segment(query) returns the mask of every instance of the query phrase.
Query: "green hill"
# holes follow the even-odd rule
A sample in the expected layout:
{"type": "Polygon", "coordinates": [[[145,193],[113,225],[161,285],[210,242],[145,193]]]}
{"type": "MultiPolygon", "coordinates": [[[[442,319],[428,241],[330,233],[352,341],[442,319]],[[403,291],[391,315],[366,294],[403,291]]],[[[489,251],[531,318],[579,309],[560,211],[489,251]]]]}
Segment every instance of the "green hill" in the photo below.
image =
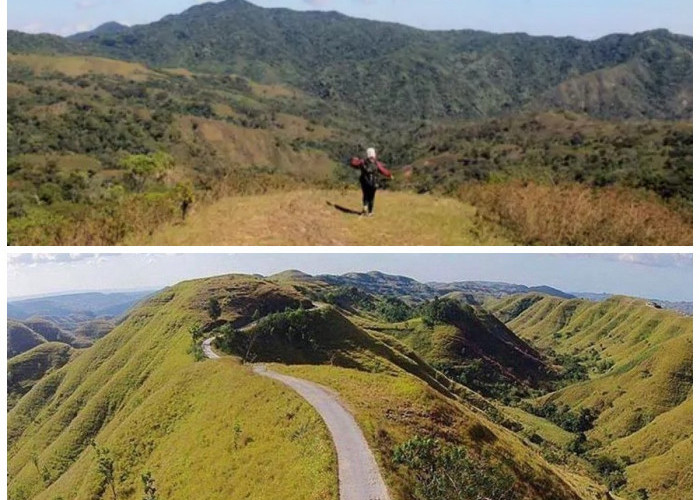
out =
{"type": "Polygon", "coordinates": [[[65,365],[72,357],[75,352],[69,345],[57,342],[46,342],[8,360],[7,374],[8,406],[8,412],[22,396],[26,393],[43,377],[65,365]]]}
{"type": "Polygon", "coordinates": [[[169,498],[272,498],[327,499],[338,498],[334,454],[326,429],[311,407],[294,393],[252,371],[233,358],[197,363],[198,336],[203,332],[230,331],[246,336],[260,328],[261,342],[251,351],[260,359],[282,361],[275,368],[335,389],[355,416],[377,458],[394,499],[417,499],[416,475],[393,459],[395,448],[416,435],[434,437],[447,445],[465,445],[475,463],[492,463],[513,479],[518,498],[557,499],[599,498],[603,491],[589,479],[548,463],[510,431],[499,425],[471,402],[489,403],[437,374],[409,349],[389,336],[367,332],[332,307],[313,308],[320,285],[306,281],[272,281],[248,276],[224,276],[185,282],[165,290],[138,306],[118,327],[66,365],[42,378],[8,413],[8,498],[106,497],[109,486],[99,475],[93,439],[114,465],[116,490],[120,498],[141,498],[141,474],[151,473],[160,495],[169,498]],[[210,298],[219,302],[221,313],[215,321],[208,314],[210,298]],[[301,319],[304,328],[264,329],[301,319]],[[251,328],[244,327],[257,317],[263,318],[251,328]]]}
{"type": "Polygon", "coordinates": [[[347,17],[336,12],[297,12],[286,9],[265,9],[241,0],[229,0],[192,7],[181,14],[168,16],[159,21],[110,33],[98,33],[79,41],[42,36],[35,38],[11,31],[7,34],[9,52],[32,50],[89,54],[142,62],[158,67],[182,67],[201,72],[237,73],[263,83],[288,83],[330,103],[351,103],[364,112],[374,112],[379,120],[424,118],[491,116],[527,107],[558,107],[611,117],[689,118],[692,114],[692,38],[659,30],[631,35],[612,35],[590,42],[570,38],[534,37],[519,33],[498,35],[475,31],[424,31],[404,26],[347,17]]]}
{"type": "Polygon", "coordinates": [[[692,431],[692,318],[667,310],[662,310],[651,302],[623,297],[615,297],[596,304],[582,299],[565,300],[533,294],[503,299],[489,304],[490,309],[518,334],[563,363],[582,367],[591,379],[569,385],[540,399],[535,405],[593,411],[595,418],[594,425],[585,433],[592,456],[613,455],[624,462],[629,478],[627,489],[631,493],[641,488],[661,497],[682,496],[692,491],[690,454],[680,458],[681,451],[689,452],[688,444],[692,431]],[[672,460],[677,469],[671,470],[666,460],[672,460]]]}
{"type": "Polygon", "coordinates": [[[16,321],[9,320],[7,324],[7,343],[8,359],[27,351],[45,342],[46,339],[26,325],[16,321]]]}

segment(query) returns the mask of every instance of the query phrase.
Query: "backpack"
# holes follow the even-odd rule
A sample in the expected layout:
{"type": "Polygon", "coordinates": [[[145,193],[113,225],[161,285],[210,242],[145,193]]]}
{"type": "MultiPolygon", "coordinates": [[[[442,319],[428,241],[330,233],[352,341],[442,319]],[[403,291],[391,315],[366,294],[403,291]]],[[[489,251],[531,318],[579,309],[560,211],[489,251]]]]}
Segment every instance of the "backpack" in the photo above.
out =
{"type": "Polygon", "coordinates": [[[375,162],[373,162],[368,159],[365,160],[361,169],[361,180],[367,185],[375,188],[378,186],[379,174],[379,170],[375,159],[375,162]]]}

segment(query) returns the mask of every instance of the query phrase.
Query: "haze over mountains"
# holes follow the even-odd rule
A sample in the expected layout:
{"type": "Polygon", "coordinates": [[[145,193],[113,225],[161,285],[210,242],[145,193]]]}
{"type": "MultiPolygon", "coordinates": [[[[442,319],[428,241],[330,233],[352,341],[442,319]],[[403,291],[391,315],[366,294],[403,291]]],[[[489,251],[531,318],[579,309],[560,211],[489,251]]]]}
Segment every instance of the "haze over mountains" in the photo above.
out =
{"type": "Polygon", "coordinates": [[[9,31],[7,50],[98,55],[146,63],[156,67],[179,67],[202,72],[237,73],[262,83],[287,83],[329,102],[349,105],[382,121],[445,117],[485,117],[522,109],[567,109],[607,118],[690,118],[692,114],[692,38],[660,30],[630,35],[612,35],[590,42],[570,38],[534,37],[522,34],[496,35],[470,30],[442,32],[426,31],[399,25],[351,18],[335,12],[298,12],[285,9],[265,9],[241,0],[197,5],[178,15],[170,15],[154,23],[129,28],[111,23],[66,39],[47,35],[30,35],[9,31]]]}

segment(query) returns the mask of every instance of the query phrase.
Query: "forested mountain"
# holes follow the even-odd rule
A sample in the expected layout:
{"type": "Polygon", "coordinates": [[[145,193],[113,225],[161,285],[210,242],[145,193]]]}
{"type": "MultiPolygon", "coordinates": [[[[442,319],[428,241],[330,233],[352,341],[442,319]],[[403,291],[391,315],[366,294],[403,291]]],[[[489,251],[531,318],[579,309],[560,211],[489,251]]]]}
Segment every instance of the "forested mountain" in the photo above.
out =
{"type": "Polygon", "coordinates": [[[240,74],[263,83],[288,83],[326,101],[350,104],[385,121],[443,117],[486,117],[525,108],[564,108],[608,118],[690,118],[692,114],[692,38],[660,30],[630,35],[612,35],[590,42],[571,38],[535,37],[520,33],[499,35],[476,31],[425,31],[400,25],[352,18],[333,12],[297,12],[286,9],[264,9],[242,0],[230,0],[194,6],[181,14],[170,15],[156,22],[126,29],[110,25],[68,40],[55,37],[36,37],[9,32],[9,52],[35,51],[90,54],[146,63],[156,67],[182,67],[200,72],[240,74]]]}

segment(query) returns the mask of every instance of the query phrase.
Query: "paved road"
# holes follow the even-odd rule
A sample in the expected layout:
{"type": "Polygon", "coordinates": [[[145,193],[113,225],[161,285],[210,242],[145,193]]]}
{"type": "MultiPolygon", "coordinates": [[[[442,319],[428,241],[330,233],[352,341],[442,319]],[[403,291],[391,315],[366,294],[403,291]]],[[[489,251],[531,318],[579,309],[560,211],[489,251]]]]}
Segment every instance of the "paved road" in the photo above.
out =
{"type": "MultiPolygon", "coordinates": [[[[337,452],[339,472],[340,500],[390,500],[389,494],[373,455],[358,425],[353,417],[344,407],[336,394],[324,387],[309,381],[281,374],[274,371],[261,364],[254,365],[255,373],[278,381],[293,389],[313,406],[321,416],[329,429],[337,452]]],[[[211,338],[205,340],[202,345],[205,356],[211,359],[221,358],[211,349],[211,338]]]]}

